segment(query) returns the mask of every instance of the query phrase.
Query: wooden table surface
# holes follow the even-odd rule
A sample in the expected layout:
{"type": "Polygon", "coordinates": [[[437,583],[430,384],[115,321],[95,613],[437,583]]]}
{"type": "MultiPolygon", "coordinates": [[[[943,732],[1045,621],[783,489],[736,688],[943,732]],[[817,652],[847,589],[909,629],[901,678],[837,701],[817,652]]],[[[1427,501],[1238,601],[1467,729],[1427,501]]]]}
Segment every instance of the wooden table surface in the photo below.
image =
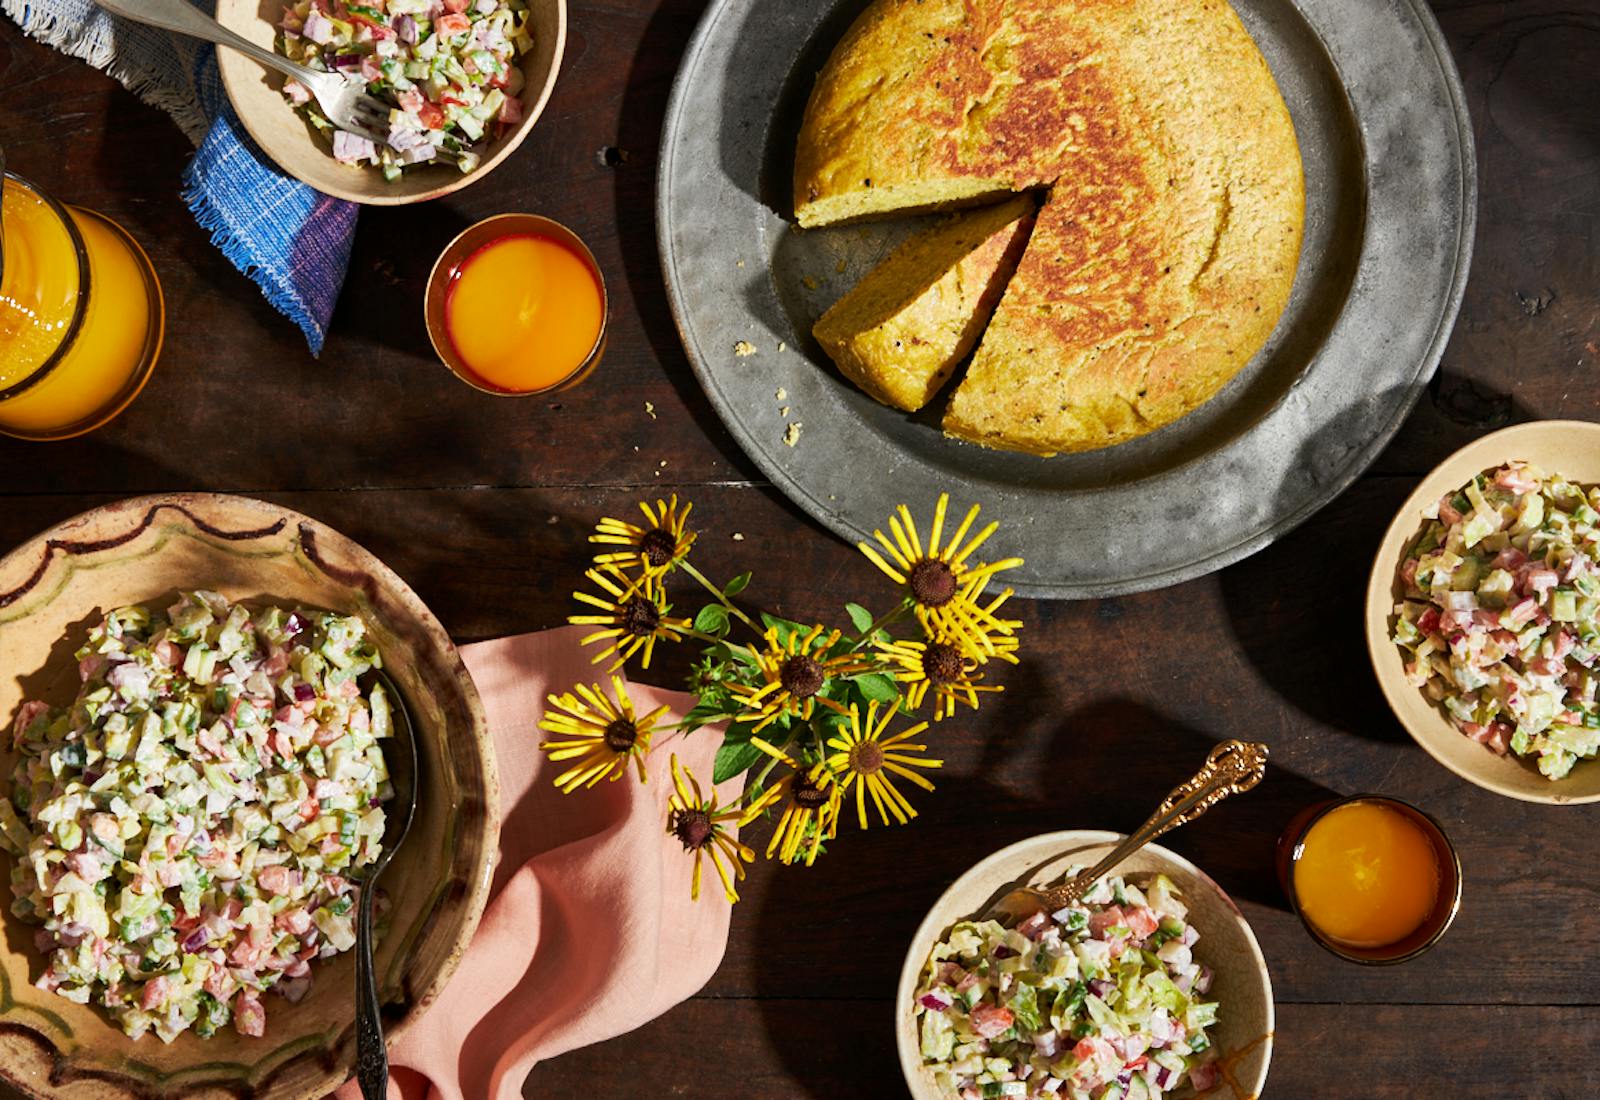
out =
{"type": "MultiPolygon", "coordinates": [[[[1218,738],[1246,735],[1271,742],[1274,765],[1265,785],[1170,839],[1239,898],[1271,964],[1279,1019],[1270,1098],[1589,1097],[1599,1094],[1600,865],[1595,809],[1527,806],[1470,787],[1424,756],[1389,715],[1372,679],[1358,626],[1366,564],[1384,525],[1421,472],[1484,430],[1538,417],[1600,418],[1600,86],[1600,8],[1567,0],[1440,0],[1435,5],[1465,80],[1477,138],[1481,197],[1475,265],[1460,320],[1435,382],[1390,449],[1352,490],[1280,543],[1219,574],[1160,592],[1095,602],[1022,604],[1026,659],[1002,698],[938,731],[947,771],[914,827],[852,836],[811,872],[758,865],[736,915],[725,962],[702,994],[637,1033],[553,1060],[533,1071],[530,1097],[867,1098],[904,1095],[893,1056],[891,994],[906,939],[942,886],[984,853],[1036,832],[1065,827],[1129,828],[1218,738]],[[1315,948],[1288,910],[1270,871],[1274,839],[1294,812],[1317,799],[1364,790],[1402,796],[1438,815],[1461,849],[1467,892],[1457,925],[1432,954],[1399,968],[1356,968],[1315,948]]],[[[0,441],[0,545],[8,546],[87,507],[125,495],[196,488],[260,495],[317,516],[367,545],[408,580],[461,642],[561,623],[593,519],[672,489],[695,500],[703,564],[725,576],[754,567],[753,596],[794,617],[837,616],[841,593],[887,595],[872,566],[781,499],[729,440],[694,381],[669,315],[657,266],[652,209],[655,151],[667,90],[704,0],[576,0],[564,72],[547,113],[522,151],[482,183],[430,206],[363,212],[341,304],[321,360],[210,243],[177,198],[189,145],[167,118],[87,66],[31,42],[0,20],[0,140],[10,166],[66,199],[112,214],[149,248],[168,294],[167,350],[146,393],[120,421],[82,441],[42,446],[0,441]],[[589,240],[609,277],[615,311],[609,351],[597,379],[554,400],[496,401],[455,382],[430,356],[421,321],[422,280],[441,245],[472,220],[513,209],[560,218],[589,240]]]]}

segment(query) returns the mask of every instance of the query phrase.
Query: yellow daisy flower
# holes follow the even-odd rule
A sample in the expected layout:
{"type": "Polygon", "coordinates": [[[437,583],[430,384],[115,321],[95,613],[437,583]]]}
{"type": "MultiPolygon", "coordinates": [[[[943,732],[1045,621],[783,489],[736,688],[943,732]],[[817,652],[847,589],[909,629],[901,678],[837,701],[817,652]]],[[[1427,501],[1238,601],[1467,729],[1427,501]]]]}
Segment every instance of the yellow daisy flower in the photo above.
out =
{"type": "Polygon", "coordinates": [[[786,804],[765,852],[766,858],[777,858],[785,864],[793,864],[801,857],[803,847],[805,866],[812,866],[823,842],[835,837],[842,793],[832,773],[821,763],[808,767],[780,749],[758,738],[751,742],[764,752],[789,766],[791,771],[764,791],[745,811],[740,825],[747,825],[780,801],[786,804]]]}
{"type": "Polygon", "coordinates": [[[658,577],[668,572],[688,554],[695,540],[695,533],[687,529],[687,520],[693,505],[686,502],[681,509],[675,493],[668,501],[657,500],[653,508],[649,502],[641,501],[638,505],[648,522],[644,526],[612,518],[602,518],[589,538],[590,543],[625,547],[621,550],[599,553],[594,560],[597,565],[614,565],[622,568],[637,566],[644,575],[658,577]]]}
{"type": "Polygon", "coordinates": [[[833,751],[825,760],[826,766],[836,777],[844,794],[854,785],[860,825],[863,829],[868,827],[866,800],[869,794],[884,823],[889,825],[891,815],[902,825],[918,814],[896,787],[892,777],[897,776],[927,791],[934,791],[934,785],[912,768],[934,769],[942,766],[942,762],[917,755],[927,752],[927,745],[908,744],[909,739],[929,728],[925,721],[889,737],[883,736],[896,712],[894,706],[884,707],[882,718],[878,718],[879,704],[873,701],[869,706],[864,727],[857,707],[851,706],[851,725],[826,742],[833,751]]]}
{"type": "Polygon", "coordinates": [[[880,547],[863,542],[857,546],[873,563],[903,589],[924,629],[931,634],[952,634],[962,639],[962,644],[983,649],[990,633],[1010,634],[1010,627],[977,604],[978,593],[999,573],[1022,564],[1022,559],[1013,557],[992,563],[970,563],[971,556],[999,527],[993,521],[968,539],[981,507],[974,504],[947,541],[943,537],[949,494],[940,494],[925,550],[909,508],[903,503],[889,521],[892,538],[877,530],[873,533],[880,547]]]}
{"type": "MultiPolygon", "coordinates": [[[[906,685],[906,700],[911,709],[919,708],[931,690],[935,700],[933,720],[937,722],[955,713],[958,702],[977,710],[979,693],[1003,691],[1003,686],[982,684],[979,659],[966,652],[952,639],[936,637],[923,641],[897,640],[876,643],[880,654],[894,666],[893,673],[896,680],[906,685]]],[[[1016,639],[1002,636],[1001,641],[1008,644],[1001,654],[1002,659],[1014,661],[1016,639]]]]}
{"type": "Polygon", "coordinates": [[[669,709],[665,705],[639,718],[620,675],[611,677],[613,695],[608,698],[601,685],[576,684],[573,693],[547,696],[550,709],[540,718],[539,727],[559,739],[544,740],[540,746],[554,763],[576,758],[577,763],[556,778],[554,784],[566,794],[582,786],[593,787],[603,779],[620,780],[632,760],[641,782],[647,782],[645,766],[655,723],[669,709]]]}
{"type": "Polygon", "coordinates": [[[714,787],[708,800],[704,795],[697,780],[687,768],[680,769],[675,753],[670,759],[675,792],[669,800],[667,831],[681,842],[686,850],[693,853],[694,863],[691,892],[692,900],[699,900],[703,855],[708,856],[720,879],[729,903],[740,900],[733,879],[743,880],[745,874],[743,863],[754,862],[754,851],[729,834],[729,824],[742,815],[738,807],[721,808],[714,787]]]}
{"type": "Polygon", "coordinates": [[[594,625],[602,628],[582,638],[583,645],[604,641],[609,643],[592,661],[597,664],[613,656],[617,657],[607,671],[614,671],[642,650],[642,667],[648,669],[656,640],[678,641],[690,624],[685,619],[668,617],[663,589],[656,578],[646,575],[634,582],[615,565],[605,565],[585,572],[586,577],[602,590],[602,594],[575,591],[574,598],[599,610],[599,614],[573,615],[567,621],[577,625],[594,625]]]}
{"type": "Polygon", "coordinates": [[[792,714],[804,721],[810,719],[818,702],[841,714],[846,713],[842,705],[819,694],[831,679],[855,675],[870,668],[870,663],[854,652],[827,657],[827,651],[840,641],[841,631],[835,630],[825,636],[820,624],[803,635],[796,631],[780,642],[777,630],[769,628],[765,634],[766,648],[754,653],[764,683],[760,686],[729,684],[731,691],[742,700],[746,710],[745,719],[755,723],[754,730],[759,732],[786,714],[792,714]]]}

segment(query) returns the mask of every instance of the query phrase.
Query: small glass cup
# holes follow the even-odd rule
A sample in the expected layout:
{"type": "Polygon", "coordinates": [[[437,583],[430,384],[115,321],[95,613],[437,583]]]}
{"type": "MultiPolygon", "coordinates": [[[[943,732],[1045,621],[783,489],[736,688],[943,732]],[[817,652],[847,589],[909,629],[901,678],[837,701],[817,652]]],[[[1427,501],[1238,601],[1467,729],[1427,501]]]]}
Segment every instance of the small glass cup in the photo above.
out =
{"type": "Polygon", "coordinates": [[[585,380],[599,364],[606,347],[609,319],[609,296],[603,273],[591,251],[577,234],[562,224],[541,215],[510,213],[490,217],[467,228],[448,244],[433,267],[428,280],[424,303],[426,328],[436,354],[457,378],[483,393],[499,397],[517,398],[550,394],[572,388],[585,380]],[[447,308],[450,290],[463,264],[479,250],[494,241],[515,236],[541,236],[568,246],[585,264],[595,280],[601,302],[601,320],[596,339],[586,358],[558,382],[528,390],[510,390],[488,385],[459,356],[449,335],[447,308]]]}
{"type": "Polygon", "coordinates": [[[1415,959],[1436,944],[1450,927],[1459,911],[1462,894],[1462,867],[1455,848],[1437,821],[1425,812],[1401,800],[1381,795],[1359,794],[1309,806],[1293,818],[1277,843],[1277,873],[1281,887],[1311,938],[1325,949],[1348,961],[1368,965],[1391,965],[1415,959]],[[1433,847],[1440,875],[1439,889],[1433,910],[1416,930],[1395,943],[1371,948],[1355,947],[1330,939],[1301,911],[1294,883],[1294,868],[1303,853],[1305,838],[1318,821],[1337,808],[1363,802],[1380,804],[1400,814],[1418,826],[1433,847]]]}
{"type": "Polygon", "coordinates": [[[134,238],[109,218],[89,210],[62,204],[28,181],[8,171],[0,182],[0,289],[11,320],[24,322],[13,331],[0,322],[0,434],[38,441],[65,439],[95,430],[122,412],[145,387],[159,355],[164,331],[164,303],[160,284],[150,260],[134,238]],[[59,320],[46,322],[32,309],[36,295],[47,292],[59,320]],[[9,201],[16,221],[8,220],[3,212],[9,201]]]}

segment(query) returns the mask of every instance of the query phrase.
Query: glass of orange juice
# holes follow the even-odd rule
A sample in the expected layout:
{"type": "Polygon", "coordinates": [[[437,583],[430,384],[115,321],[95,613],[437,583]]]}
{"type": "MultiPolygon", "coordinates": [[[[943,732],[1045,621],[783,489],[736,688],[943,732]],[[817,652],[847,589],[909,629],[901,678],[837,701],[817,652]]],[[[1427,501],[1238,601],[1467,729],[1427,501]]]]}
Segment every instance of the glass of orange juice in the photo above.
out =
{"type": "Polygon", "coordinates": [[[594,256],[575,233],[549,218],[527,214],[502,214],[477,223],[458,235],[444,250],[430,274],[425,301],[426,326],[438,357],[462,380],[484,392],[500,396],[525,396],[554,392],[578,384],[596,368],[604,351],[609,305],[604,280],[594,256]]]}
{"type": "Polygon", "coordinates": [[[150,261],[135,240],[113,221],[92,211],[60,204],[31,182],[7,172],[0,187],[0,433],[30,440],[63,439],[93,430],[119,414],[143,388],[158,357],[164,329],[164,306],[160,286],[150,261]]]}
{"type": "Polygon", "coordinates": [[[1285,893],[1310,934],[1322,947],[1347,960],[1368,964],[1395,964],[1419,956],[1441,938],[1458,913],[1463,889],[1460,859],[1442,828],[1431,816],[1403,801],[1379,795],[1357,795],[1310,807],[1297,816],[1278,842],[1278,874],[1285,893]]]}

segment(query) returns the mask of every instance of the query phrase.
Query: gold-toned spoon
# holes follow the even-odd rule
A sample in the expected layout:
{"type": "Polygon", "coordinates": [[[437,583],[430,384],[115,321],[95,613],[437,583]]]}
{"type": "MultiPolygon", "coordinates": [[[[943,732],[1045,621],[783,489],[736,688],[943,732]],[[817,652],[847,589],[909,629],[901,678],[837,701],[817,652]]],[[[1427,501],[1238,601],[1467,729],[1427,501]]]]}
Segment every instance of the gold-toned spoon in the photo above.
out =
{"type": "Polygon", "coordinates": [[[1079,899],[1113,869],[1152,841],[1174,828],[1194,820],[1228,796],[1254,788],[1264,777],[1269,750],[1264,744],[1231,739],[1215,746],[1197,775],[1173,790],[1149,819],[1094,866],[1047,890],[1025,885],[1014,888],[989,908],[988,917],[1010,925],[1041,911],[1053,913],[1079,899]]]}

